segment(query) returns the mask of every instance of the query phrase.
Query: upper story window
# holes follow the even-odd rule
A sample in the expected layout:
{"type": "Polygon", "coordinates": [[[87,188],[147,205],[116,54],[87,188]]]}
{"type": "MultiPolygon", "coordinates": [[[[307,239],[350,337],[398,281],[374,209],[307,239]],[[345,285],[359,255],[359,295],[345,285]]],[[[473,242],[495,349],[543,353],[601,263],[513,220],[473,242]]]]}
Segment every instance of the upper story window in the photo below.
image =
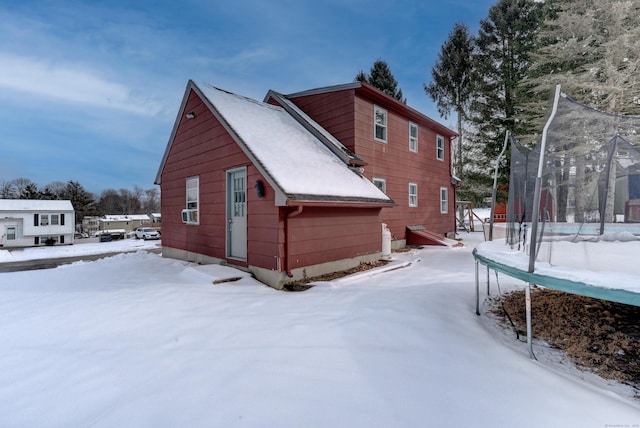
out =
{"type": "Polygon", "coordinates": [[[182,211],[182,222],[187,223],[198,224],[199,220],[199,176],[186,178],[186,209],[182,211]]]}
{"type": "Polygon", "coordinates": [[[444,214],[448,213],[448,189],[445,187],[441,187],[440,190],[440,211],[443,215],[444,214]]]}
{"type": "Polygon", "coordinates": [[[64,214],[34,214],[34,226],[65,225],[64,218],[64,214]]]}
{"type": "Polygon", "coordinates": [[[409,207],[417,207],[418,205],[417,184],[415,183],[409,183],[409,207]]]}
{"type": "Polygon", "coordinates": [[[444,137],[440,135],[436,135],[436,155],[438,160],[444,160],[445,155],[444,144],[444,137]]]}
{"type": "Polygon", "coordinates": [[[374,105],[374,133],[375,139],[380,141],[387,142],[387,111],[380,107],[374,105]]]}
{"type": "Polygon", "coordinates": [[[386,180],[382,178],[373,177],[372,181],[374,185],[380,189],[383,193],[386,193],[386,180]]]}
{"type": "Polygon", "coordinates": [[[418,125],[412,122],[409,122],[409,150],[413,152],[417,152],[418,150],[418,125]]]}

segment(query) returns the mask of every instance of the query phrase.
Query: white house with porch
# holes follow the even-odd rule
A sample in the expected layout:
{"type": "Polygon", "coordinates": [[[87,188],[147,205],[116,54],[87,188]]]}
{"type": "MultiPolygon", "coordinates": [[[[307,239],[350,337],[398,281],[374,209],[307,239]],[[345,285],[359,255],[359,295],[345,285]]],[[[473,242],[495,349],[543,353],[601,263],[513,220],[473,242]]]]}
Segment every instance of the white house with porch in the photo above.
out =
{"type": "Polygon", "coordinates": [[[38,200],[16,199],[0,199],[0,248],[41,246],[45,245],[62,245],[73,244],[74,240],[75,220],[75,212],[70,200],[38,200]]]}

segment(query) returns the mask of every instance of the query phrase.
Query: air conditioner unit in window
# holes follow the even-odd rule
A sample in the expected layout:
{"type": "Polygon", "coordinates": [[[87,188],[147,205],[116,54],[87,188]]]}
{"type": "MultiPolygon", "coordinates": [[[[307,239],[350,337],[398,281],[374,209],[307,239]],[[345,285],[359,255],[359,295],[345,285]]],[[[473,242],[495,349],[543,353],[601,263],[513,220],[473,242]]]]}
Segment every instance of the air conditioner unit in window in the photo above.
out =
{"type": "Polygon", "coordinates": [[[182,222],[185,223],[194,223],[198,222],[198,219],[197,210],[193,209],[185,209],[181,211],[182,218],[182,222]]]}

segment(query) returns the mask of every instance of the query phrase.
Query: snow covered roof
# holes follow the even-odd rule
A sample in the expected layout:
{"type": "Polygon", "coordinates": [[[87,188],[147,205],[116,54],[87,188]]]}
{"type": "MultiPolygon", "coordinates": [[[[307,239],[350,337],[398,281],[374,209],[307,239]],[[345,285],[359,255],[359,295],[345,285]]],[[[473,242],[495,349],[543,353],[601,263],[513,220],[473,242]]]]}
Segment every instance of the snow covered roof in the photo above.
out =
{"type": "Polygon", "coordinates": [[[304,126],[283,108],[237,95],[207,84],[197,85],[191,81],[187,87],[187,94],[191,88],[196,91],[223,125],[276,191],[276,205],[292,204],[289,201],[306,202],[337,202],[393,205],[393,201],[370,181],[353,170],[324,143],[317,134],[304,126]]]}
{"type": "Polygon", "coordinates": [[[146,221],[151,220],[149,216],[145,214],[133,214],[129,215],[106,215],[99,220],[103,221],[146,221]]]}
{"type": "Polygon", "coordinates": [[[21,199],[0,199],[0,211],[8,211],[13,212],[30,211],[34,212],[53,211],[59,212],[66,211],[75,211],[70,200],[43,200],[21,199]]]}
{"type": "Polygon", "coordinates": [[[366,165],[366,162],[350,150],[319,124],[287,98],[283,95],[274,91],[270,90],[265,98],[266,103],[269,99],[273,99],[298,121],[317,137],[336,155],[346,163],[352,165],[366,165]]]}

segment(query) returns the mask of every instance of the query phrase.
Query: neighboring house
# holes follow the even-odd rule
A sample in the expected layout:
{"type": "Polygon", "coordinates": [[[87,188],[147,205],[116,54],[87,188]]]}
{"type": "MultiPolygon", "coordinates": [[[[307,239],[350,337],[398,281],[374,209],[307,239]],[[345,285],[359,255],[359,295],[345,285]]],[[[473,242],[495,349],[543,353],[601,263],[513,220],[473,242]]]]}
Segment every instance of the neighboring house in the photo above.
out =
{"type": "Polygon", "coordinates": [[[89,236],[93,236],[99,229],[99,221],[100,217],[96,216],[84,216],[82,220],[82,228],[81,232],[87,233],[89,236]]]}
{"type": "Polygon", "coordinates": [[[73,244],[75,225],[75,212],[70,200],[37,200],[15,199],[0,199],[0,247],[6,248],[15,247],[24,247],[44,245],[50,245],[73,244]]]}
{"type": "Polygon", "coordinates": [[[280,288],[287,282],[348,268],[381,257],[383,248],[383,223],[388,222],[396,239],[396,246],[405,245],[407,227],[420,225],[441,234],[455,231],[454,190],[449,165],[449,139],[456,134],[365,83],[357,83],[286,96],[270,91],[265,102],[255,101],[205,84],[199,85],[189,81],[156,178],[161,188],[161,211],[163,219],[163,256],[205,263],[226,263],[248,270],[265,283],[280,288]],[[338,93],[350,90],[350,104],[324,103],[325,115],[319,107],[308,115],[297,103],[314,95],[338,93]],[[346,118],[334,128],[317,123],[332,115],[346,118]],[[436,189],[436,195],[429,194],[429,189],[436,189]],[[409,156],[417,150],[416,160],[409,156]]]}
{"type": "Polygon", "coordinates": [[[161,213],[151,213],[150,216],[151,222],[152,222],[154,226],[159,227],[161,223],[161,213]]]}
{"type": "Polygon", "coordinates": [[[141,226],[150,226],[152,221],[148,214],[133,214],[131,215],[106,215],[103,217],[99,218],[99,230],[103,231],[110,230],[123,230],[126,232],[130,232],[141,226]]]}

